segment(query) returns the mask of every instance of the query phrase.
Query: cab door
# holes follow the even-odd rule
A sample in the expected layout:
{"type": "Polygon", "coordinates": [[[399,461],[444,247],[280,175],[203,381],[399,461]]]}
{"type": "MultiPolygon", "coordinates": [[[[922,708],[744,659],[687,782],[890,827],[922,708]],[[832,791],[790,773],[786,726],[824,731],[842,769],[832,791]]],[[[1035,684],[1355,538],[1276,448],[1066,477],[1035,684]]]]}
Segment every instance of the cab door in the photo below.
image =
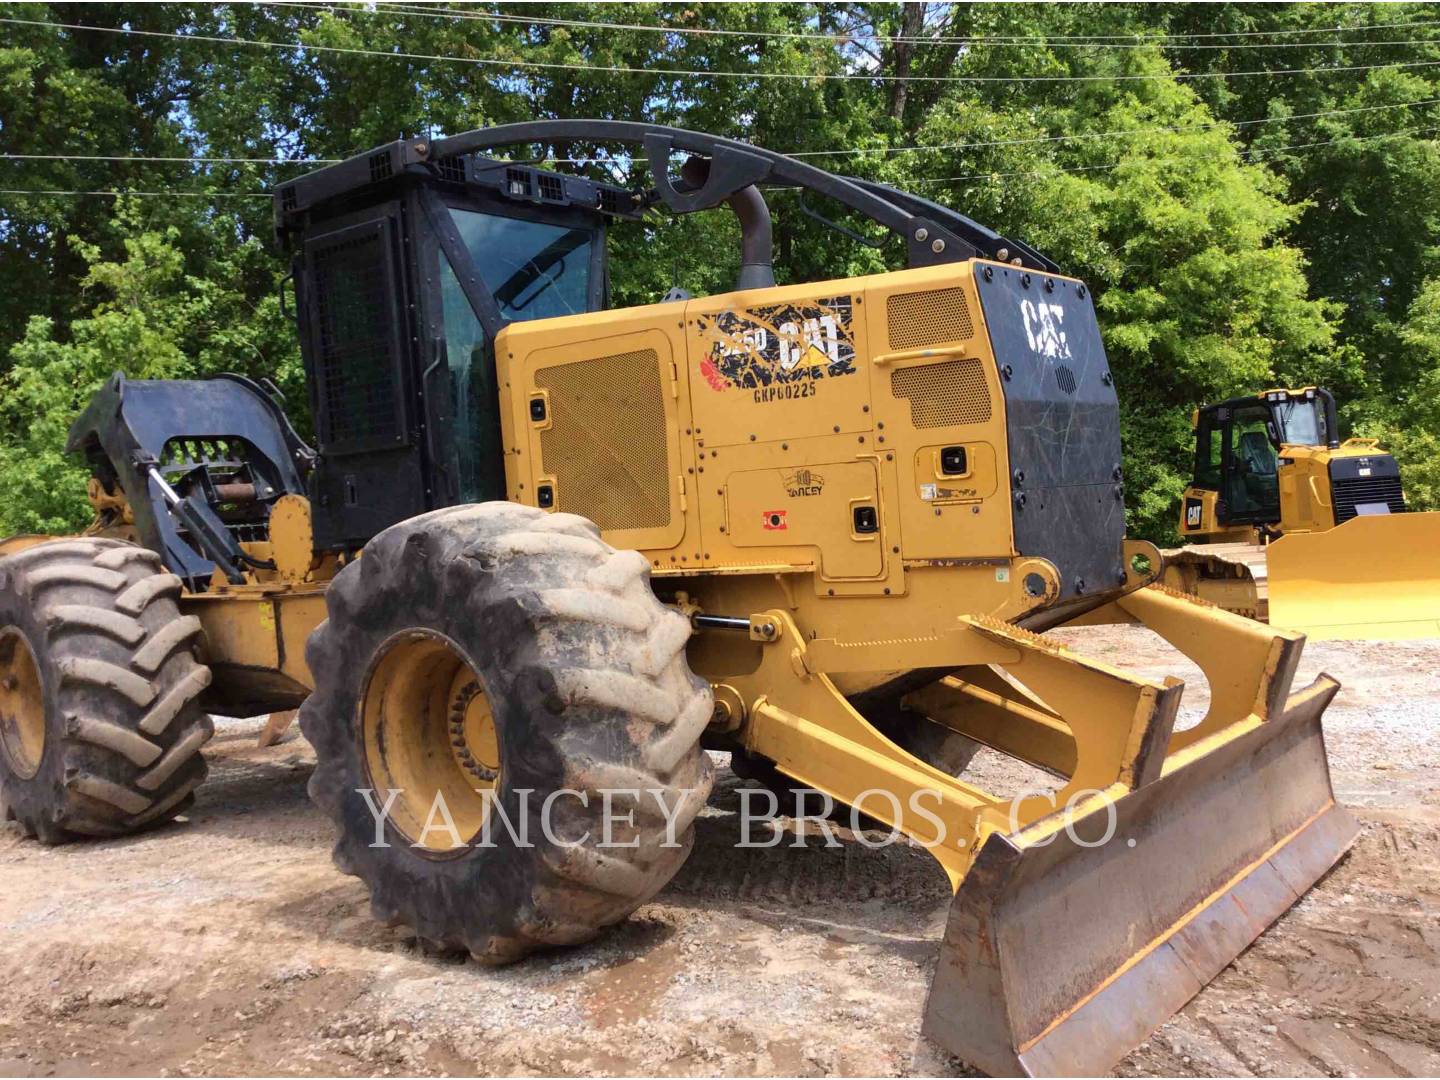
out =
{"type": "Polygon", "coordinates": [[[1278,462],[1273,421],[1268,405],[1258,402],[1252,405],[1243,405],[1230,410],[1224,426],[1224,457],[1219,518],[1222,524],[1261,524],[1278,522],[1280,518],[1278,462]]]}

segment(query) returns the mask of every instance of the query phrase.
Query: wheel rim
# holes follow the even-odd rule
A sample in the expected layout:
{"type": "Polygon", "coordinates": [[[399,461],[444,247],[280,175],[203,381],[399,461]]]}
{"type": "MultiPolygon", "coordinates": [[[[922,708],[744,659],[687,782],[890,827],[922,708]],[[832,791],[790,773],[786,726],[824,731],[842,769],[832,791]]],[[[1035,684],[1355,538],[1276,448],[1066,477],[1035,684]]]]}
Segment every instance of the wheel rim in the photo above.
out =
{"type": "Polygon", "coordinates": [[[360,708],[366,767],[377,807],[383,806],[391,791],[398,792],[388,812],[389,823],[418,853],[440,857],[463,850],[483,828],[492,792],[499,782],[499,745],[492,707],[482,679],[454,643],[440,634],[416,630],[394,636],[381,647],[368,676],[360,708]]]}
{"type": "Polygon", "coordinates": [[[28,641],[19,629],[7,626],[0,634],[0,746],[10,770],[23,779],[32,778],[38,770],[44,751],[46,731],[43,689],[37,664],[28,641]]]}

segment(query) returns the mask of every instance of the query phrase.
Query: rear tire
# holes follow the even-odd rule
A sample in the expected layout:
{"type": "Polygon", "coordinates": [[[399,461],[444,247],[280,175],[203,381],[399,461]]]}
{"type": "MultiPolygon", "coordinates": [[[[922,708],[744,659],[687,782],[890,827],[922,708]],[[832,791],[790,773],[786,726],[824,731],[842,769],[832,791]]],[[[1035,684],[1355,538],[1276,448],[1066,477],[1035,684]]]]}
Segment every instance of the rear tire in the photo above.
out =
{"type": "Polygon", "coordinates": [[[164,570],[156,554],[134,545],[98,537],[45,542],[0,560],[0,805],[27,833],[45,843],[59,843],[82,836],[115,837],[173,818],[190,804],[207,771],[201,749],[214,732],[210,718],[200,712],[196,699],[210,681],[210,671],[194,657],[201,629],[197,618],[181,615],[175,601],[181,581],[164,570]]]}
{"type": "Polygon", "coordinates": [[[626,916],[666,885],[690,852],[693,820],[709,796],[712,768],[698,741],[714,709],[709,686],[691,673],[684,655],[690,623],[654,598],[645,557],[611,548],[584,518],[504,502],[441,509],[398,524],[377,535],[327,589],[328,619],[312,634],[306,651],[316,688],[300,710],[300,725],[318,755],[309,793],[336,824],[335,864],[367,884],[375,916],[390,925],[407,924],[431,950],[466,950],[485,963],[506,963],[538,948],[583,942],[626,916]],[[672,844],[656,799],[614,797],[614,841],[634,847],[603,847],[603,788],[656,792],[673,816],[672,844]],[[428,831],[438,790],[457,828],[428,831]],[[586,795],[555,797],[551,838],[540,830],[545,799],[563,790],[586,795]],[[530,846],[514,843],[499,814],[517,830],[527,820],[530,846]],[[403,790],[377,827],[388,789],[403,790]],[[480,846],[487,821],[493,846],[480,846]]]}

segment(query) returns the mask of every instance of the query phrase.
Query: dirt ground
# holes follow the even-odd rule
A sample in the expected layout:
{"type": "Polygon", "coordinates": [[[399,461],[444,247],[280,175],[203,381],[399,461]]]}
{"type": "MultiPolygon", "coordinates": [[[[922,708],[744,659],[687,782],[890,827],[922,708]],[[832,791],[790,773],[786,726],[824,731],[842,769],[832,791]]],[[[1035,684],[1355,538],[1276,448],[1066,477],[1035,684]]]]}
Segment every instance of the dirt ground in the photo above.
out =
{"type": "MultiPolygon", "coordinates": [[[[372,922],[364,889],[330,865],[330,829],[304,795],[313,756],[299,737],[263,751],[254,746],[261,721],[222,721],[211,748],[212,774],[188,820],[127,840],[46,849],[24,839],[13,824],[0,834],[0,1074],[652,1074],[945,1075],[965,1070],[917,1034],[948,901],[945,879],[924,854],[909,847],[736,849],[737,780],[723,768],[693,855],[674,883],[627,922],[592,945],[496,970],[423,954],[410,934],[372,922]]],[[[1364,832],[1349,857],[1177,1016],[1120,1064],[1119,1075],[1440,1075],[1440,642],[1311,644],[1300,677],[1327,670],[1345,684],[1326,721],[1336,793],[1363,821],[1364,832]]],[[[1068,630],[1071,642],[1113,663],[1186,677],[1190,712],[1204,700],[1203,679],[1147,632],[1130,628],[1068,630]]]]}

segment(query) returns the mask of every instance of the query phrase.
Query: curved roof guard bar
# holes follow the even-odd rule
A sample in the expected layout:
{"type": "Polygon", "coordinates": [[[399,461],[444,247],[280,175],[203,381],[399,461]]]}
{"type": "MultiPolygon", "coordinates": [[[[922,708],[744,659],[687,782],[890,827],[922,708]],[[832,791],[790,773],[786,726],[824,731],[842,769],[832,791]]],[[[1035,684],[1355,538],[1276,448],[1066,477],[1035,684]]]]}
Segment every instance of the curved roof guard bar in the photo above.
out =
{"type": "Polygon", "coordinates": [[[1058,272],[1059,266],[1026,245],[1008,239],[943,206],[884,185],[847,178],[748,143],[696,131],[640,122],[601,120],[541,120],[485,128],[437,140],[413,139],[406,145],[414,161],[425,164],[494,147],[572,139],[601,143],[639,144],[645,150],[658,197],[675,213],[687,213],[716,206],[749,184],[790,184],[831,197],[899,235],[906,243],[909,265],[920,266],[957,261],[976,256],[1008,261],[1046,272],[1058,272]],[[679,190],[669,178],[668,160],[676,149],[711,158],[708,179],[698,190],[679,190]]]}

